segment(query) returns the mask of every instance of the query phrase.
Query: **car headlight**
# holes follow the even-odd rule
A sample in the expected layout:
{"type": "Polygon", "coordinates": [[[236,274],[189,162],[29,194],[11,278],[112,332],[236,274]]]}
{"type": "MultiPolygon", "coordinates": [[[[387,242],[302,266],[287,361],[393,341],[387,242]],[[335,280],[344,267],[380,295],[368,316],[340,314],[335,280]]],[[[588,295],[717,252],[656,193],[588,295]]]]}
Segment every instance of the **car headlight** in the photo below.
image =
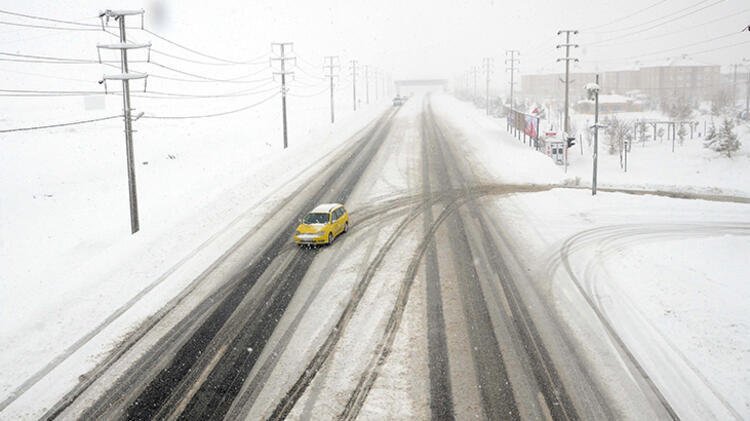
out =
{"type": "Polygon", "coordinates": [[[296,230],[295,232],[295,236],[298,236],[302,234],[299,230],[296,230]]]}
{"type": "Polygon", "coordinates": [[[320,232],[316,232],[315,235],[318,237],[322,237],[326,235],[325,231],[318,231],[320,232]]]}

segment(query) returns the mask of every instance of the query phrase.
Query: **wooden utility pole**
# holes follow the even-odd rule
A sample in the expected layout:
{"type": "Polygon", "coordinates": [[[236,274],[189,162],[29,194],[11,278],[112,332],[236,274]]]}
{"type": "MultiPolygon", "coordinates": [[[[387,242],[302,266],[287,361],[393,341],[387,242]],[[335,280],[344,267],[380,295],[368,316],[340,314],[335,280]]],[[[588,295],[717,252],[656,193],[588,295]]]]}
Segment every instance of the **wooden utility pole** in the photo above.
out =
{"type": "Polygon", "coordinates": [[[330,113],[331,123],[334,124],[334,80],[337,76],[336,71],[339,67],[338,60],[338,56],[325,56],[324,61],[324,68],[327,72],[325,77],[329,78],[330,86],[330,113]]]}
{"type": "MultiPolygon", "coordinates": [[[[139,219],[137,197],[136,178],[134,166],[134,150],[133,146],[132,113],[130,98],[130,80],[144,79],[144,91],[145,89],[145,82],[148,75],[144,73],[129,72],[128,63],[128,49],[151,48],[151,43],[127,43],[125,17],[139,15],[143,26],[144,10],[107,10],[99,14],[103,28],[105,19],[109,22],[110,17],[119,23],[119,43],[113,44],[101,44],[97,45],[98,52],[101,49],[120,50],[121,73],[114,75],[105,75],[103,79],[106,88],[106,80],[118,80],[122,81],[123,97],[123,113],[125,129],[126,151],[130,211],[131,234],[139,231],[139,219]]],[[[142,115],[141,113],[136,119],[142,115]]]]}
{"type": "Polygon", "coordinates": [[[282,112],[283,130],[283,147],[285,150],[288,146],[287,116],[286,107],[286,96],[287,92],[286,83],[286,75],[294,75],[294,72],[286,70],[286,62],[291,61],[296,62],[295,57],[289,57],[285,54],[293,49],[293,43],[289,42],[284,42],[280,43],[272,43],[272,51],[275,47],[279,47],[279,57],[271,57],[271,61],[278,61],[280,64],[280,72],[274,72],[275,75],[281,75],[282,112]],[[289,51],[286,50],[288,46],[289,51]]]}

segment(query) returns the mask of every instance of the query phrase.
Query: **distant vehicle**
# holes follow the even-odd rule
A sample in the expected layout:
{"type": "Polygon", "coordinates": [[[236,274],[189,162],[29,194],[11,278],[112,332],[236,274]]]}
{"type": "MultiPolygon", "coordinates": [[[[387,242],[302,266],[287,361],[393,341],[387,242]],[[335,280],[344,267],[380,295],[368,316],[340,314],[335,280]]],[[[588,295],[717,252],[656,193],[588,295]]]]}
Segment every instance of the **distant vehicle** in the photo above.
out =
{"type": "Polygon", "coordinates": [[[296,244],[301,245],[316,245],[331,244],[337,236],[348,231],[349,227],[349,217],[348,213],[342,204],[334,203],[320,204],[311,211],[301,220],[293,238],[296,244]]]}
{"type": "Polygon", "coordinates": [[[393,105],[394,107],[403,105],[404,101],[405,103],[405,98],[401,97],[398,94],[393,100],[393,105]]]}

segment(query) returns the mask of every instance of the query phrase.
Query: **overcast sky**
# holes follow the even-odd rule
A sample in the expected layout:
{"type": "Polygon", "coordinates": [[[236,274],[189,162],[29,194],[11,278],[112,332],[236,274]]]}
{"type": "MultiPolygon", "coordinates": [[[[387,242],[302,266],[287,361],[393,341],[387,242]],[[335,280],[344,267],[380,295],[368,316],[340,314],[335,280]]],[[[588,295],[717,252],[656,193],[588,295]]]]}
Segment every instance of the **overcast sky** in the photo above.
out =
{"type": "MultiPolygon", "coordinates": [[[[371,64],[393,73],[395,77],[450,77],[480,63],[483,57],[494,57],[496,82],[505,80],[504,53],[507,48],[521,50],[521,73],[559,71],[563,66],[554,61],[562,52],[553,47],[563,39],[555,36],[558,29],[578,29],[582,32],[573,39],[582,46],[573,53],[581,59],[581,69],[592,70],[633,66],[636,60],[648,63],[685,53],[698,53],[692,57],[702,62],[726,65],[750,56],[750,43],[728,49],[724,46],[750,40],[750,32],[740,32],[750,21],[750,3],[746,0],[571,0],[567,1],[413,0],[355,0],[309,1],[285,0],[263,1],[239,0],[112,1],[92,0],[28,0],[21,2],[5,2],[1,9],[64,19],[91,21],[101,8],[145,8],[146,24],[165,36],[217,55],[240,59],[257,56],[267,52],[271,41],[294,41],[297,54],[317,66],[323,55],[340,55],[343,63],[355,57],[361,64],[371,64]]],[[[56,33],[0,25],[0,51],[68,56],[95,55],[96,34],[56,33]]],[[[148,34],[133,32],[134,39],[148,40],[148,34]]],[[[9,16],[1,16],[0,20],[20,21],[9,16]]]]}

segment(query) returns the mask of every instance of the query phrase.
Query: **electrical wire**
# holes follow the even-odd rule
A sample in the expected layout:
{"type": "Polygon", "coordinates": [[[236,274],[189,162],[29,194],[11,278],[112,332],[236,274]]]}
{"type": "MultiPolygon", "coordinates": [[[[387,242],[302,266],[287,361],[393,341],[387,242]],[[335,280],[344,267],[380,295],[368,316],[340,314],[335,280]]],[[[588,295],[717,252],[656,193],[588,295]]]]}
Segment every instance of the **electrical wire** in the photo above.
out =
{"type": "Polygon", "coordinates": [[[15,70],[11,70],[3,68],[4,69],[0,69],[0,72],[5,73],[12,73],[25,75],[32,76],[36,76],[46,78],[71,81],[86,83],[91,83],[91,80],[83,79],[70,78],[58,76],[54,76],[46,74],[30,72],[19,71],[15,70]]]}
{"type": "Polygon", "coordinates": [[[233,83],[257,83],[259,80],[241,80],[251,76],[258,73],[253,73],[247,74],[232,78],[226,79],[213,78],[208,76],[187,72],[168,66],[162,64],[154,61],[149,61],[150,64],[173,72],[212,82],[233,83]]]}
{"type": "MultiPolygon", "coordinates": [[[[117,63],[121,62],[118,60],[102,60],[102,62],[94,61],[90,63],[69,61],[51,60],[22,59],[6,58],[0,58],[0,62],[11,62],[26,63],[49,64],[74,65],[91,64],[100,64],[117,63]]],[[[130,64],[137,63],[147,63],[144,61],[129,61],[130,64]]]]}
{"type": "MultiPolygon", "coordinates": [[[[82,31],[101,31],[101,25],[64,20],[26,14],[4,10],[0,10],[0,13],[15,16],[33,19],[79,26],[78,28],[28,24],[0,21],[0,24],[23,27],[57,30],[82,31]]],[[[163,41],[183,49],[197,55],[227,64],[246,65],[260,64],[259,60],[268,55],[265,53],[246,61],[240,61],[230,60],[204,53],[180,43],[171,40],[149,29],[137,27],[127,27],[130,29],[141,30],[163,41]]],[[[182,59],[188,61],[189,59],[173,56],[173,58],[182,59]]]]}
{"type": "Polygon", "coordinates": [[[608,26],[612,24],[620,22],[636,15],[643,12],[651,9],[667,1],[668,0],[660,0],[655,3],[631,13],[627,15],[613,20],[606,23],[586,28],[582,29],[582,31],[590,31],[594,29],[597,29],[608,26]]]}
{"type": "Polygon", "coordinates": [[[310,94],[299,94],[289,93],[288,96],[305,98],[318,96],[329,91],[329,87],[325,87],[325,88],[317,92],[310,94]]]}
{"type": "MultiPolygon", "coordinates": [[[[277,86],[268,87],[272,83],[267,83],[263,85],[252,89],[246,89],[238,91],[218,94],[189,94],[148,90],[145,95],[135,92],[131,94],[132,96],[148,98],[173,99],[209,99],[235,97],[244,97],[257,95],[269,92],[275,90],[279,90],[277,86]],[[266,89],[255,90],[262,87],[266,89]]],[[[62,97],[77,96],[106,95],[105,91],[82,91],[84,90],[70,91],[36,90],[0,89],[0,96],[27,97],[62,97]]],[[[121,95],[121,92],[115,91],[108,94],[121,95]]]]}
{"type": "Polygon", "coordinates": [[[198,115],[182,116],[171,116],[145,115],[141,118],[148,119],[161,119],[168,120],[191,119],[209,118],[214,117],[222,116],[232,114],[244,111],[253,108],[271,100],[280,94],[280,92],[277,92],[272,95],[262,100],[250,105],[240,108],[223,112],[211,114],[198,115]]]}
{"type": "Polygon", "coordinates": [[[711,0],[702,0],[697,3],[667,15],[625,28],[610,31],[594,32],[591,33],[605,34],[626,31],[654,23],[656,24],[625,34],[621,34],[616,37],[610,38],[606,40],[599,41],[592,43],[588,43],[591,45],[609,41],[618,38],[627,37],[641,33],[684,18],[714,6],[725,1],[726,0],[719,0],[695,10],[679,15],[677,15],[711,0]],[[662,19],[672,18],[665,21],[662,19]]]}
{"type": "Polygon", "coordinates": [[[121,115],[115,115],[111,116],[86,120],[82,120],[70,122],[47,125],[26,127],[9,129],[4,129],[0,130],[0,133],[7,133],[16,132],[37,130],[71,126],[75,125],[79,125],[92,123],[107,120],[124,117],[121,115]]]}
{"type": "MultiPolygon", "coordinates": [[[[737,35],[741,33],[734,31],[730,33],[722,35],[709,39],[683,45],[676,47],[649,52],[627,57],[609,60],[588,60],[596,63],[607,62],[612,62],[629,61],[649,56],[656,55],[677,50],[680,50],[709,42],[737,35]]],[[[743,43],[738,43],[727,46],[715,48],[715,50],[726,48],[730,48],[732,46],[745,44],[743,43]]],[[[692,55],[696,53],[688,53],[688,55],[692,55]]],[[[713,50],[705,50],[709,52],[713,50]]]]}
{"type": "MultiPolygon", "coordinates": [[[[0,10],[0,13],[10,15],[32,19],[61,23],[83,26],[90,27],[101,27],[97,24],[91,24],[73,21],[63,20],[44,17],[13,12],[5,10],[0,10]]],[[[97,17],[92,16],[91,19],[96,19],[97,17]]]]}
{"type": "Polygon", "coordinates": [[[734,18],[750,12],[750,9],[746,9],[739,12],[733,12],[718,18],[707,21],[697,25],[693,25],[676,31],[671,31],[663,34],[659,34],[645,38],[642,38],[634,40],[630,40],[608,44],[600,45],[587,45],[587,47],[599,48],[603,48],[620,45],[653,40],[656,39],[689,31],[693,31],[696,28],[702,27],[729,18],[734,18]]]}
{"type": "Polygon", "coordinates": [[[253,62],[258,61],[261,57],[265,57],[266,54],[261,55],[247,61],[240,61],[230,60],[207,54],[181,44],[171,40],[148,29],[143,29],[143,31],[161,40],[188,51],[203,57],[230,64],[250,64],[253,62]]]}
{"type": "MultiPolygon", "coordinates": [[[[233,63],[215,62],[211,62],[196,60],[178,56],[171,54],[152,48],[151,47],[151,52],[160,55],[174,59],[182,61],[196,64],[216,66],[237,66],[238,64],[233,63]]],[[[257,65],[266,64],[268,60],[261,60],[263,61],[249,62],[241,65],[257,65]]]]}
{"type": "Polygon", "coordinates": [[[4,52],[0,52],[0,55],[7,56],[23,58],[32,59],[48,60],[57,61],[68,63],[81,64],[99,64],[99,61],[94,59],[68,58],[49,56],[32,55],[24,54],[12,53],[4,52]]]}
{"type": "Polygon", "coordinates": [[[0,24],[10,26],[23,27],[39,29],[61,30],[70,31],[101,31],[101,29],[93,28],[82,28],[61,27],[42,25],[38,25],[18,23],[11,22],[5,21],[0,21],[0,24]]]}

